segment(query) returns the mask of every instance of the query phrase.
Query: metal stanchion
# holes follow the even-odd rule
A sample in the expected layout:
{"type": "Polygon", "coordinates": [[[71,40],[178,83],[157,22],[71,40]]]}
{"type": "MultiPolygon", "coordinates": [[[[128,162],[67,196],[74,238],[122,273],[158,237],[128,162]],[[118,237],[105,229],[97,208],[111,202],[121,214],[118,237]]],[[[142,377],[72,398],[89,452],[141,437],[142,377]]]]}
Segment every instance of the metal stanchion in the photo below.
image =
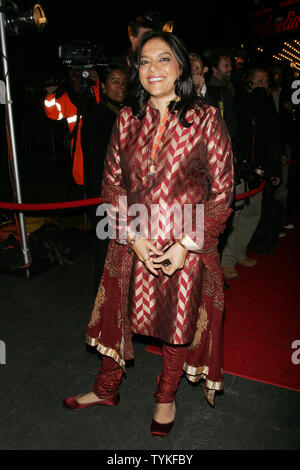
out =
{"type": "MultiPolygon", "coordinates": [[[[28,12],[21,15],[15,4],[13,6],[13,15],[10,17],[11,9],[8,14],[5,0],[0,0],[0,28],[1,50],[6,91],[6,101],[8,125],[7,140],[11,155],[12,174],[17,204],[22,204],[22,196],[19,173],[16,140],[12,106],[13,102],[11,92],[6,37],[6,30],[8,23],[16,35],[23,27],[27,29],[33,26],[42,30],[46,22],[46,18],[43,9],[38,3],[28,12]]],[[[20,238],[20,246],[25,262],[16,269],[7,270],[8,273],[27,279],[44,270],[57,264],[57,261],[46,261],[42,258],[38,258],[32,259],[28,244],[24,214],[21,209],[18,213],[18,218],[20,238]]]]}
{"type": "MultiPolygon", "coordinates": [[[[9,75],[8,61],[5,26],[5,14],[4,10],[5,2],[0,0],[0,23],[1,45],[2,60],[3,64],[4,78],[6,89],[8,117],[9,135],[7,138],[10,139],[10,143],[12,155],[12,168],[16,194],[17,203],[22,203],[22,197],[19,174],[17,152],[15,134],[13,115],[11,91],[9,75]]],[[[23,212],[19,212],[18,215],[20,231],[21,245],[24,258],[24,265],[28,265],[31,261],[31,257],[27,241],[25,221],[23,212]]]]}

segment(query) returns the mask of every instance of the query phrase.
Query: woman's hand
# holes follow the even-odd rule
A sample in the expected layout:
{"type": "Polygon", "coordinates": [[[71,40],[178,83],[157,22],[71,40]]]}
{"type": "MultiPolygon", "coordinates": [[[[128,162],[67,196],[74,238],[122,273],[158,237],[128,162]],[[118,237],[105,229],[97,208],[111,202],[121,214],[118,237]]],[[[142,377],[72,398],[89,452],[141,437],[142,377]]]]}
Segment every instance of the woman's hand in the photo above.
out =
{"type": "Polygon", "coordinates": [[[170,247],[167,251],[165,251],[163,255],[153,259],[153,264],[156,268],[156,263],[166,275],[171,276],[178,270],[183,268],[185,263],[186,258],[188,251],[182,246],[177,242],[170,247]],[[165,266],[160,263],[167,259],[172,263],[169,266],[165,266]]]}
{"type": "Polygon", "coordinates": [[[162,250],[158,250],[153,244],[152,241],[147,239],[139,238],[133,243],[132,249],[138,257],[140,261],[142,261],[150,272],[155,275],[158,275],[157,266],[153,267],[153,261],[155,259],[151,257],[155,254],[159,256],[163,254],[162,250]]]}

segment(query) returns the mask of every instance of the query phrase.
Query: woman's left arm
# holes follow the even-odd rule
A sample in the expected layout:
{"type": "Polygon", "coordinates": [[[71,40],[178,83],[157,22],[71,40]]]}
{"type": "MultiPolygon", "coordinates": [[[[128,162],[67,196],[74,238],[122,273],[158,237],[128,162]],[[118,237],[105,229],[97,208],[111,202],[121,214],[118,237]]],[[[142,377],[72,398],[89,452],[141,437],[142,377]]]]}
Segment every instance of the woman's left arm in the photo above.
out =
{"type": "Polygon", "coordinates": [[[164,255],[152,260],[155,267],[161,268],[164,273],[171,276],[177,270],[183,268],[188,251],[199,253],[207,253],[217,249],[219,234],[224,230],[226,221],[232,211],[230,208],[234,189],[233,159],[230,138],[225,124],[217,110],[209,122],[205,135],[206,163],[206,169],[210,184],[209,195],[206,201],[203,202],[204,210],[204,220],[199,229],[203,231],[202,235],[195,232],[184,234],[182,239],[174,244],[166,251],[164,255]],[[168,267],[160,264],[164,259],[169,259],[171,263],[168,267]],[[203,245],[199,247],[199,239],[203,239],[203,245]]]}
{"type": "Polygon", "coordinates": [[[188,250],[201,253],[206,253],[214,250],[217,247],[219,234],[225,230],[225,223],[232,211],[230,208],[232,202],[234,187],[233,158],[230,136],[222,118],[218,110],[211,110],[210,112],[214,113],[208,121],[204,135],[204,146],[206,154],[205,162],[206,166],[206,172],[210,182],[209,194],[207,199],[203,201],[204,211],[204,218],[202,226],[200,228],[203,232],[202,237],[198,234],[185,234],[181,242],[188,250]],[[204,240],[200,250],[197,250],[195,242],[201,238],[204,240]]]}

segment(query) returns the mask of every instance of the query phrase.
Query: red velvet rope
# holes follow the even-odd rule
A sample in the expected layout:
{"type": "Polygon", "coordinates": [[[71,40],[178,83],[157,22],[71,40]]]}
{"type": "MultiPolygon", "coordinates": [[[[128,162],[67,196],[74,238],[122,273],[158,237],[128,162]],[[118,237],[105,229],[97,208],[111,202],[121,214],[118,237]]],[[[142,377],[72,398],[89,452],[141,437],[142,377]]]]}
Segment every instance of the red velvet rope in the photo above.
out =
{"type": "Polygon", "coordinates": [[[266,181],[263,181],[259,187],[254,189],[247,192],[246,192],[236,195],[234,200],[237,201],[243,199],[245,199],[254,195],[258,193],[263,190],[266,184],[266,181]]]}
{"type": "MultiPolygon", "coordinates": [[[[71,208],[82,207],[100,204],[102,201],[100,197],[96,198],[93,198],[81,200],[67,201],[63,202],[34,204],[32,203],[16,203],[0,202],[0,209],[14,210],[27,211],[38,211],[67,209],[71,208]]],[[[257,188],[248,192],[242,193],[235,196],[235,201],[245,199],[254,195],[263,190],[265,186],[266,182],[264,180],[261,185],[257,188]]]]}
{"type": "Polygon", "coordinates": [[[288,165],[295,164],[293,163],[298,163],[300,162],[300,158],[292,160],[287,160],[285,164],[288,165]]]}
{"type": "Polygon", "coordinates": [[[31,211],[55,210],[87,206],[94,205],[101,203],[101,197],[97,198],[93,198],[81,200],[68,201],[64,202],[50,203],[42,203],[38,204],[26,203],[14,203],[0,202],[0,208],[12,210],[31,211]]]}

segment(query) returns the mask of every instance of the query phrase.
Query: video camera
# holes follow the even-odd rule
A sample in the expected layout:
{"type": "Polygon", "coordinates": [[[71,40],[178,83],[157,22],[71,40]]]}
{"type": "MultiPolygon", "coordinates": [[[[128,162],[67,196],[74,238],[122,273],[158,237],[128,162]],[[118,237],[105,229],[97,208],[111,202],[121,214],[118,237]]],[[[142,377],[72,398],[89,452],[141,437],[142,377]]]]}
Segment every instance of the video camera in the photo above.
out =
{"type": "Polygon", "coordinates": [[[103,66],[108,64],[108,60],[103,53],[103,47],[98,45],[93,44],[89,41],[74,40],[76,41],[68,43],[59,46],[59,57],[64,65],[75,68],[82,69],[90,69],[96,66],[103,66]]]}
{"type": "Polygon", "coordinates": [[[256,166],[250,163],[249,163],[248,159],[240,159],[237,163],[237,167],[235,173],[235,183],[237,184],[241,183],[240,178],[244,179],[247,183],[250,190],[258,188],[264,179],[265,177],[265,173],[264,169],[260,166],[256,166]]]}

